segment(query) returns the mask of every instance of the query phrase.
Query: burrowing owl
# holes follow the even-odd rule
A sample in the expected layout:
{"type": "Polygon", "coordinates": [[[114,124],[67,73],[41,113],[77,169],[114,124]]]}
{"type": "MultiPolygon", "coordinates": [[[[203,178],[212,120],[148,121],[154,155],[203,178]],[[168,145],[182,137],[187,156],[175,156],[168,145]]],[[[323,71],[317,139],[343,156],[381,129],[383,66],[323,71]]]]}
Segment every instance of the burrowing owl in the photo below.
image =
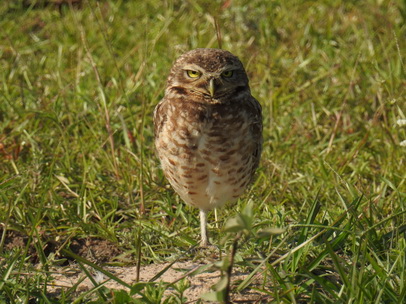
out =
{"type": "Polygon", "coordinates": [[[251,181],[260,159],[262,143],[262,124],[261,107],[257,100],[251,95],[248,77],[240,60],[230,52],[218,49],[195,49],[184,54],[176,60],[170,72],[164,97],[154,110],[155,146],[165,175],[174,189],[186,203],[200,209],[201,233],[201,246],[208,246],[207,223],[207,212],[228,202],[235,201],[244,191],[251,181]]]}

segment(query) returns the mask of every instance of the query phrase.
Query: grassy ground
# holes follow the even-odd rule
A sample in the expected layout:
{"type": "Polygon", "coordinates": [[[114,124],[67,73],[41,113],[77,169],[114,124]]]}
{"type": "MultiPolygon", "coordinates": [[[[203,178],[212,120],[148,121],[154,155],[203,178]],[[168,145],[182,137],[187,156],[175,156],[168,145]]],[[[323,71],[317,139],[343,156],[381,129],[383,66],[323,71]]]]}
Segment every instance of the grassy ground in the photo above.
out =
{"type": "MultiPolygon", "coordinates": [[[[70,303],[78,296],[74,287],[55,297],[47,292],[51,282],[50,268],[75,260],[81,265],[92,266],[90,259],[79,258],[88,246],[104,246],[105,254],[94,258],[97,265],[107,261],[117,265],[158,263],[176,260],[199,241],[198,211],[183,204],[169,187],[160,170],[153,146],[152,110],[162,96],[168,71],[175,58],[183,52],[198,47],[219,47],[215,23],[221,28],[221,46],[239,56],[249,72],[253,94],[262,103],[264,114],[264,152],[255,184],[238,203],[218,210],[218,222],[210,215],[212,238],[228,255],[237,242],[233,264],[253,275],[231,288],[232,294],[255,288],[263,293],[262,303],[406,303],[406,148],[399,144],[406,139],[406,128],[398,126],[397,121],[406,118],[406,25],[406,2],[389,0],[347,1],[341,0],[305,1],[77,1],[73,7],[58,1],[6,1],[0,4],[0,286],[0,303],[70,303]],[[284,229],[282,233],[274,234],[274,227],[284,229]]],[[[128,303],[128,295],[98,288],[76,300],[85,303],[128,303]]],[[[135,285],[132,293],[144,296],[143,303],[160,303],[150,286],[135,285]]],[[[222,285],[209,298],[220,300],[230,292],[222,285]]],[[[154,287],[163,290],[170,287],[162,284],[154,287]]],[[[169,301],[184,303],[180,297],[169,301]]]]}

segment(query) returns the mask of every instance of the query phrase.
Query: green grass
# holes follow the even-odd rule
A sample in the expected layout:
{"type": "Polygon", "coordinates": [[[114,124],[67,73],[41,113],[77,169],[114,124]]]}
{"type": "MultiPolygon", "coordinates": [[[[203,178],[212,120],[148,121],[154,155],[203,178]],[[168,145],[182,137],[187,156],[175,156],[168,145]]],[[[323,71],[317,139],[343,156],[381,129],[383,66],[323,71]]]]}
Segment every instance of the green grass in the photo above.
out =
{"type": "MultiPolygon", "coordinates": [[[[168,186],[154,154],[152,111],[162,96],[170,65],[182,52],[198,47],[219,47],[214,21],[220,26],[222,47],[239,56],[248,70],[252,91],[264,108],[264,150],[256,181],[238,203],[218,210],[220,228],[210,227],[212,239],[230,253],[233,241],[238,245],[232,266],[238,265],[253,275],[231,288],[233,293],[252,288],[263,291],[265,303],[404,303],[406,298],[406,148],[398,144],[406,138],[406,128],[397,126],[396,120],[406,118],[406,1],[350,1],[338,0],[314,1],[234,1],[227,7],[227,1],[82,1],[81,7],[57,6],[44,1],[21,1],[1,1],[0,8],[0,286],[0,303],[70,303],[77,298],[76,290],[69,290],[56,298],[47,293],[51,267],[65,263],[67,258],[92,267],[89,261],[68,254],[72,241],[91,237],[112,242],[122,253],[114,262],[123,265],[140,261],[143,265],[175,260],[199,241],[198,211],[183,204],[168,186]],[[16,235],[23,239],[22,246],[10,246],[16,235]],[[280,234],[268,233],[274,227],[286,229],[280,234]]],[[[76,303],[129,303],[129,295],[97,288],[81,296],[76,303]]],[[[144,303],[159,303],[165,284],[157,286],[134,284],[133,293],[143,297],[144,303]]],[[[172,303],[183,303],[181,285],[179,295],[172,303]]],[[[207,297],[224,297],[225,289],[207,297]]],[[[223,269],[230,266],[225,259],[223,269]]]]}

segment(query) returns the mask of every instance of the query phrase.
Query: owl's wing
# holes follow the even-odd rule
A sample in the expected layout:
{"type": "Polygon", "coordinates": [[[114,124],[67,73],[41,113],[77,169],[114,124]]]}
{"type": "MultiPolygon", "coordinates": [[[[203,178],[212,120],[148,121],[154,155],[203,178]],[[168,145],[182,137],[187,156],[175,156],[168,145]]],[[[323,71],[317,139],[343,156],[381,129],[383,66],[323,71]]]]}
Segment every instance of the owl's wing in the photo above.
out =
{"type": "Polygon", "coordinates": [[[256,144],[256,149],[254,149],[252,155],[255,161],[254,172],[257,167],[258,167],[262,151],[262,145],[263,141],[262,134],[263,130],[262,115],[262,108],[260,104],[254,97],[250,96],[249,102],[250,104],[250,111],[253,117],[251,127],[252,136],[253,140],[256,144]]]}
{"type": "Polygon", "coordinates": [[[154,110],[153,120],[154,122],[154,135],[156,139],[159,135],[165,122],[167,119],[167,117],[165,109],[165,98],[163,98],[157,105],[154,110]]]}

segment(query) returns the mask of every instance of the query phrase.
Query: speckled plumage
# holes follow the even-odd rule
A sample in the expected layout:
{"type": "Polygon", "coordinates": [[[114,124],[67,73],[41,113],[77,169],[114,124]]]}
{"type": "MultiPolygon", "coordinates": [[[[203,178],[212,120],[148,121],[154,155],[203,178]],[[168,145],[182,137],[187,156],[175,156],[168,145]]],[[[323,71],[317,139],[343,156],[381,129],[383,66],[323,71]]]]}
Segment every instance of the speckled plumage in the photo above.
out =
{"type": "Polygon", "coordinates": [[[174,189],[186,203],[201,209],[202,246],[207,245],[206,212],[227,202],[233,202],[242,194],[251,181],[260,159],[262,143],[262,125],[261,106],[251,94],[246,73],[242,64],[238,58],[227,51],[216,49],[196,49],[186,53],[177,59],[170,72],[164,97],[156,107],[154,115],[156,149],[165,175],[174,189]],[[199,77],[190,77],[188,71],[195,71],[199,77]]]}

